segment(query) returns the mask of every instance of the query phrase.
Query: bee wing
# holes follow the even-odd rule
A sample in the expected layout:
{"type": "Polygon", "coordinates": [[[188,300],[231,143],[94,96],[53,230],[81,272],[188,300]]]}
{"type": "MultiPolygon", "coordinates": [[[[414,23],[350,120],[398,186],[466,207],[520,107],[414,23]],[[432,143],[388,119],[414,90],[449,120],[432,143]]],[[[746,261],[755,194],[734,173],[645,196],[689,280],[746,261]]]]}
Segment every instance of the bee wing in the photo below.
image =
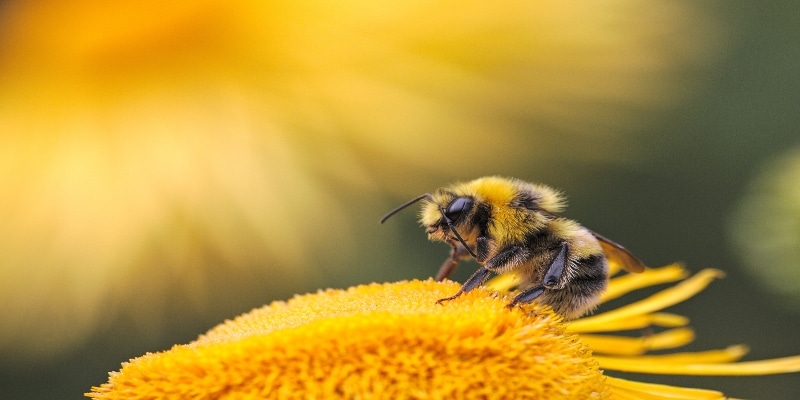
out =
{"type": "Polygon", "coordinates": [[[617,243],[610,240],[595,232],[591,231],[591,232],[599,242],[604,253],[609,261],[618,263],[626,271],[638,273],[643,271],[645,267],[643,263],[626,249],[617,243]]]}

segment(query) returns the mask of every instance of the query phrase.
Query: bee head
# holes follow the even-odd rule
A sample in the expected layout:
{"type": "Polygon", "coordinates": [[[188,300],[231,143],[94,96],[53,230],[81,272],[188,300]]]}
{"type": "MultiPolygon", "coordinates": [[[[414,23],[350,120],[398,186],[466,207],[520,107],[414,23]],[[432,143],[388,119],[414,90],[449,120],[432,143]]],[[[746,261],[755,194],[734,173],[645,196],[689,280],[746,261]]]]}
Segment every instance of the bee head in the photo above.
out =
{"type": "Polygon", "coordinates": [[[434,235],[438,233],[446,234],[446,232],[451,232],[455,237],[474,258],[478,258],[477,257],[458,232],[454,226],[462,222],[472,209],[475,201],[470,197],[465,196],[453,198],[445,202],[436,200],[433,195],[426,193],[408,201],[394,209],[381,218],[380,222],[383,223],[391,216],[411,205],[423,199],[427,202],[422,212],[423,225],[425,225],[428,235],[434,235]],[[431,211],[439,216],[431,218],[431,211]]]}
{"type": "Polygon", "coordinates": [[[457,183],[437,190],[426,202],[421,214],[421,224],[427,228],[431,239],[454,243],[457,239],[454,230],[467,242],[475,246],[477,237],[483,237],[501,247],[524,240],[525,236],[543,227],[549,218],[545,213],[553,213],[561,210],[563,203],[558,192],[543,185],[531,184],[517,179],[489,176],[467,182],[457,183]]]}
{"type": "Polygon", "coordinates": [[[449,202],[446,207],[442,207],[440,211],[445,220],[449,224],[454,224],[459,222],[472,209],[474,202],[471,197],[458,197],[449,202]]]}

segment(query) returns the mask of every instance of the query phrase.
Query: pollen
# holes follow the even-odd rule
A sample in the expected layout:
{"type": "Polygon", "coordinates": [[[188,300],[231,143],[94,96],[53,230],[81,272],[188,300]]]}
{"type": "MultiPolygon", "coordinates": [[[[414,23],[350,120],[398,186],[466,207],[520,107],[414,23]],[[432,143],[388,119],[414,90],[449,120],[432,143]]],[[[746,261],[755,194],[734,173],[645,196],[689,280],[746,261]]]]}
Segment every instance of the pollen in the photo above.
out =
{"type": "Polygon", "coordinates": [[[219,325],[192,343],[133,359],[87,396],[95,399],[270,398],[464,398],[606,399],[610,396],[606,380],[588,348],[579,341],[577,335],[567,333],[560,317],[548,310],[532,307],[505,309],[506,300],[485,289],[475,290],[444,307],[434,302],[458,289],[456,283],[439,283],[428,280],[357,286],[346,290],[329,290],[270,304],[219,325]]]}

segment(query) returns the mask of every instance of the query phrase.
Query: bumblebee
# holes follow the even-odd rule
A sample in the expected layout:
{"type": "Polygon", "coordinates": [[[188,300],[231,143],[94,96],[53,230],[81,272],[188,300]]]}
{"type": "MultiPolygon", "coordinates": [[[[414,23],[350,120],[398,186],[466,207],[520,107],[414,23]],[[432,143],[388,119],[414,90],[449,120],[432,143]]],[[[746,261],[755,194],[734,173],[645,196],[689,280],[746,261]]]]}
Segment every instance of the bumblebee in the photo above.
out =
{"type": "Polygon", "coordinates": [[[610,259],[631,273],[644,271],[644,264],[620,245],[582,226],[576,222],[558,215],[565,207],[564,197],[559,192],[547,186],[503,177],[485,177],[464,183],[459,183],[418,196],[392,210],[381,219],[381,224],[394,214],[421,200],[420,224],[426,229],[429,239],[448,243],[452,248],[451,255],[442,265],[435,279],[440,281],[449,277],[462,259],[473,257],[481,266],[454,295],[437,301],[441,303],[452,300],[484,283],[492,273],[500,274],[511,273],[519,275],[519,291],[507,306],[533,302],[551,306],[555,312],[568,319],[576,318],[595,308],[608,283],[608,263],[610,259]]]}

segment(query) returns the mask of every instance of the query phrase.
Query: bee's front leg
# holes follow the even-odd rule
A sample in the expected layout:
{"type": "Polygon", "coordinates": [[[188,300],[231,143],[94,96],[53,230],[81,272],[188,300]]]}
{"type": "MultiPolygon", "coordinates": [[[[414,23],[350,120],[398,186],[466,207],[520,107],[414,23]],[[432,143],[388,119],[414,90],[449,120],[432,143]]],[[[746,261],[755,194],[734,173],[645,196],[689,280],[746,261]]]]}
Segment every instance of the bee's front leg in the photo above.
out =
{"type": "Polygon", "coordinates": [[[452,300],[458,297],[464,293],[468,292],[475,288],[479,286],[486,281],[491,271],[483,267],[478,270],[466,281],[455,295],[437,300],[437,304],[452,300]]]}
{"type": "MultiPolygon", "coordinates": [[[[491,272],[501,268],[513,268],[526,262],[532,257],[530,252],[525,246],[510,246],[484,262],[483,267],[474,273],[462,286],[458,292],[454,295],[437,301],[437,304],[454,299],[465,293],[470,291],[484,283],[488,278],[491,272]]],[[[479,262],[483,261],[488,253],[491,245],[490,241],[483,237],[478,237],[477,244],[479,262]]]]}

